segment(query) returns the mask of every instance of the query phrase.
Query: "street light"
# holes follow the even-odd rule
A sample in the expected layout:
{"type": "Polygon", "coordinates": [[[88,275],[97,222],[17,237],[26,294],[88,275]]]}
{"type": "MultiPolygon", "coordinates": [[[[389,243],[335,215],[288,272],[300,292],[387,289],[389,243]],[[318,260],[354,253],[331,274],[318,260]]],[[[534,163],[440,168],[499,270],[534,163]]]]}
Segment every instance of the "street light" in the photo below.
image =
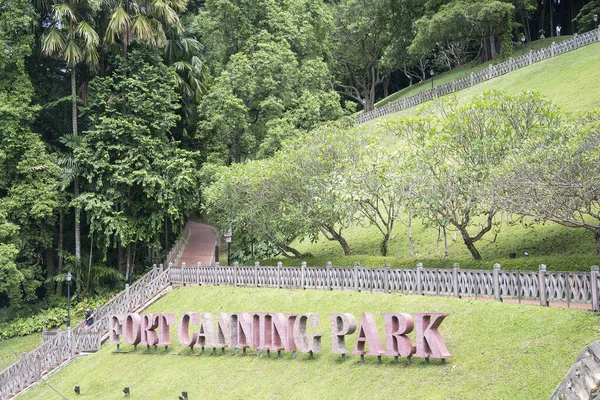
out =
{"type": "Polygon", "coordinates": [[[524,48],[525,44],[526,38],[524,34],[521,34],[522,49],[522,53],[524,56],[525,52],[524,48]]]}
{"type": "Polygon", "coordinates": [[[230,266],[231,266],[230,261],[231,246],[232,236],[232,231],[231,227],[230,227],[227,233],[224,234],[225,240],[227,243],[227,253],[228,251],[227,260],[227,265],[230,266]]]}
{"type": "Polygon", "coordinates": [[[430,73],[432,80],[432,91],[434,88],[434,70],[432,69],[431,68],[430,73]]]}
{"type": "Polygon", "coordinates": [[[596,12],[593,17],[594,18],[595,26],[596,30],[598,27],[598,15],[596,12]]]}
{"type": "Polygon", "coordinates": [[[69,330],[70,326],[70,291],[72,276],[71,272],[68,272],[66,275],[67,286],[68,294],[68,308],[67,327],[69,330]]]}

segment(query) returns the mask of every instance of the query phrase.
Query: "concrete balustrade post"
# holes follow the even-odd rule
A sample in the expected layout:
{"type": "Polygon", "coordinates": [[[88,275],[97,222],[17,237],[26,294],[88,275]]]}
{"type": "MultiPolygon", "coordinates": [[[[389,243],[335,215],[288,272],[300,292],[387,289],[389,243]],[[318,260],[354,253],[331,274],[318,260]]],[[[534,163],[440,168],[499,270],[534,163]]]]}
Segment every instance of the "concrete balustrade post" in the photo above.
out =
{"type": "Polygon", "coordinates": [[[196,269],[196,275],[195,273],[196,279],[196,283],[199,287],[200,285],[200,276],[201,262],[197,262],[196,269]]]}
{"type": "Polygon", "coordinates": [[[418,295],[422,295],[423,294],[422,285],[422,274],[423,264],[419,262],[418,264],[417,262],[416,274],[416,278],[417,282],[416,283],[417,289],[417,293],[418,295]]]}
{"type": "Polygon", "coordinates": [[[214,266],[213,267],[213,283],[215,286],[218,285],[218,274],[219,262],[215,262],[214,266]]]}
{"type": "Polygon", "coordinates": [[[258,272],[260,265],[260,263],[259,262],[255,262],[254,269],[254,286],[256,287],[260,286],[258,284],[258,272]]]}
{"type": "Polygon", "coordinates": [[[598,291],[599,287],[598,283],[599,271],[599,266],[595,265],[591,267],[590,282],[591,285],[592,311],[596,312],[600,311],[599,299],[599,295],[598,291]]]}
{"type": "Polygon", "coordinates": [[[236,260],[234,263],[234,287],[237,287],[238,285],[238,276],[239,264],[236,260]]]}
{"type": "Polygon", "coordinates": [[[329,261],[326,264],[326,284],[327,290],[332,290],[331,277],[330,273],[331,271],[332,263],[333,262],[329,261]]]}
{"type": "Polygon", "coordinates": [[[301,264],[301,289],[304,290],[305,288],[305,283],[306,265],[307,265],[305,261],[304,260],[301,264]]]}
{"type": "Polygon", "coordinates": [[[493,265],[493,278],[494,292],[494,296],[496,301],[502,301],[501,297],[500,284],[500,275],[501,265],[497,263],[493,265]]]}
{"type": "Polygon", "coordinates": [[[281,287],[281,276],[282,262],[280,261],[278,262],[277,263],[277,288],[280,289],[281,287]]]}
{"type": "Polygon", "coordinates": [[[353,273],[354,271],[354,287],[355,291],[360,291],[359,284],[359,270],[360,264],[359,262],[355,262],[354,268],[353,273]]]}
{"type": "Polygon", "coordinates": [[[546,287],[546,265],[542,264],[540,265],[539,266],[539,271],[538,278],[539,276],[540,305],[543,306],[548,306],[547,294],[546,287]]]}
{"type": "Polygon", "coordinates": [[[459,298],[461,297],[459,291],[460,288],[459,283],[459,273],[460,267],[459,263],[454,263],[453,266],[453,276],[452,274],[453,280],[453,287],[454,297],[458,297],[459,298]]]}
{"type": "Polygon", "coordinates": [[[385,263],[384,268],[384,291],[385,293],[389,293],[390,291],[390,265],[389,263],[385,263]]]}

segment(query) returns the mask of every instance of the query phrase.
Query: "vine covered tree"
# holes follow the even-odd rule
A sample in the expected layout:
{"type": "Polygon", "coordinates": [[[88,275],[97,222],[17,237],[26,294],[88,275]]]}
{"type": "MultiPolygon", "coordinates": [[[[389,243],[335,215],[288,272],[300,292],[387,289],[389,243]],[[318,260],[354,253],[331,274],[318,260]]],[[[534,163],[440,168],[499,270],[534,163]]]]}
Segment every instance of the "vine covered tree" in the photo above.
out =
{"type": "Polygon", "coordinates": [[[38,108],[31,105],[34,89],[25,71],[25,58],[30,56],[33,39],[32,25],[34,13],[28,1],[16,0],[5,3],[0,9],[0,46],[4,49],[0,53],[0,126],[0,185],[0,295],[9,299],[12,305],[22,300],[34,300],[44,278],[44,271],[40,262],[45,256],[46,250],[52,247],[52,226],[55,221],[54,214],[58,204],[58,193],[57,184],[59,171],[53,156],[48,153],[39,135],[30,131],[38,108]]]}
{"type": "Polygon", "coordinates": [[[90,191],[81,195],[78,201],[87,213],[92,232],[96,233],[105,247],[125,246],[127,250],[127,271],[121,271],[131,279],[135,257],[145,246],[160,247],[160,234],[166,221],[181,225],[186,215],[198,205],[198,187],[195,155],[179,147],[177,142],[172,140],[170,132],[179,118],[176,112],[179,98],[176,92],[174,71],[165,66],[153,53],[137,51],[131,52],[127,64],[119,56],[112,78],[95,78],[91,83],[87,109],[91,120],[91,127],[75,151],[75,156],[84,177],[90,185],[90,191]]]}
{"type": "MultiPolygon", "coordinates": [[[[46,54],[60,58],[71,71],[71,101],[72,135],[78,136],[78,125],[77,66],[81,64],[86,65],[94,72],[98,67],[98,57],[99,37],[93,26],[92,22],[94,15],[98,10],[99,3],[95,0],[81,2],[77,1],[71,1],[53,4],[51,24],[42,37],[42,49],[46,54]]],[[[81,262],[81,236],[80,209],[75,205],[75,258],[77,262],[81,262]]],[[[79,178],[76,174],[72,176],[73,190],[73,196],[75,200],[79,195],[79,178]]]]}

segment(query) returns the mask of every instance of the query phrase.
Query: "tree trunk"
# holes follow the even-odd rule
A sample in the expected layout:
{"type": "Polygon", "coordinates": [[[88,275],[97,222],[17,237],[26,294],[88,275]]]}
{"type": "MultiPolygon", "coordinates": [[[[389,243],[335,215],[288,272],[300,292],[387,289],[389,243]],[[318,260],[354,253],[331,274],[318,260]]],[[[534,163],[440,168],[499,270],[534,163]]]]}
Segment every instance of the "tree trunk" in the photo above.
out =
{"type": "MultiPolygon", "coordinates": [[[[61,274],[63,265],[63,258],[62,253],[64,249],[64,212],[61,208],[59,215],[59,231],[58,248],[59,252],[58,257],[57,274],[61,274]]],[[[60,294],[61,285],[58,282],[56,285],[56,295],[60,294]]]]}
{"type": "Polygon", "coordinates": [[[285,257],[291,257],[286,253],[291,253],[293,254],[295,258],[300,258],[302,257],[302,253],[301,253],[297,250],[294,248],[282,243],[276,243],[277,246],[282,252],[285,257]]]}
{"type": "MultiPolygon", "coordinates": [[[[80,221],[81,215],[81,210],[77,205],[75,208],[75,255],[76,263],[80,265],[81,259],[81,225],[80,221]]],[[[74,179],[74,197],[76,200],[79,196],[79,187],[77,175],[74,179]]]]}
{"type": "Polygon", "coordinates": [[[443,258],[446,258],[448,255],[448,247],[447,234],[446,229],[444,224],[442,227],[442,228],[444,240],[444,249],[443,258]]]}
{"type": "Polygon", "coordinates": [[[332,227],[328,226],[324,226],[323,229],[324,229],[329,233],[330,233],[332,237],[326,239],[330,240],[334,240],[338,242],[341,246],[344,252],[344,255],[347,256],[351,254],[351,250],[347,242],[344,237],[340,234],[332,227]]]}
{"type": "Polygon", "coordinates": [[[131,244],[130,242],[127,246],[127,282],[130,286],[132,283],[132,264],[131,259],[132,255],[131,244]]]}
{"type": "Polygon", "coordinates": [[[482,258],[479,252],[474,245],[474,241],[473,240],[468,233],[465,228],[461,227],[457,227],[459,230],[465,244],[475,260],[481,260],[482,258]]]}
{"type": "MultiPolygon", "coordinates": [[[[71,80],[72,113],[72,132],[74,136],[78,136],[77,106],[76,79],[76,66],[72,67],[71,80]]],[[[75,258],[78,265],[81,261],[81,244],[80,221],[80,210],[77,205],[75,208],[75,258]]],[[[79,190],[78,177],[75,175],[74,182],[74,199],[77,199],[79,195],[79,190]]]]}
{"type": "Polygon", "coordinates": [[[390,233],[386,233],[383,238],[383,239],[381,243],[381,255],[383,256],[387,256],[388,251],[388,247],[389,243],[390,233]]]}
{"type": "Polygon", "coordinates": [[[387,74],[384,79],[383,86],[384,94],[384,98],[387,98],[389,95],[389,90],[390,78],[390,74],[387,74]]]}
{"type": "Polygon", "coordinates": [[[410,247],[410,251],[411,257],[415,257],[415,249],[414,242],[412,234],[412,217],[410,216],[410,212],[409,212],[407,228],[408,235],[410,247]]]}
{"type": "MultiPolygon", "coordinates": [[[[120,273],[124,276],[126,276],[126,271],[127,265],[125,261],[124,248],[121,241],[119,239],[117,247],[118,269],[120,273]]],[[[166,268],[169,266],[163,266],[166,268]]]]}
{"type": "Polygon", "coordinates": [[[600,227],[598,227],[594,232],[595,240],[596,238],[597,248],[597,254],[600,254],[600,227]]]}

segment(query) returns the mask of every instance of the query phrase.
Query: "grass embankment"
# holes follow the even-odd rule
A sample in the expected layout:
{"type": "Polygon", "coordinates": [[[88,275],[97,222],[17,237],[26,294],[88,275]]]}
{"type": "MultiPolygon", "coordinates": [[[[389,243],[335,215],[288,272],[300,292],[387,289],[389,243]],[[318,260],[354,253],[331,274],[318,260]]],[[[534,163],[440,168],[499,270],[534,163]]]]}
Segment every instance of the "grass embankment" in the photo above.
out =
{"type": "MultiPolygon", "coordinates": [[[[330,260],[335,265],[352,265],[357,261],[368,267],[381,267],[387,262],[394,267],[414,267],[417,262],[422,262],[427,267],[451,267],[456,261],[464,268],[491,268],[494,263],[500,263],[504,269],[537,269],[539,264],[546,264],[550,270],[587,271],[593,265],[600,265],[600,258],[596,253],[595,241],[592,233],[581,229],[566,228],[553,223],[535,224],[529,219],[526,225],[504,222],[488,233],[476,245],[483,257],[482,263],[474,261],[459,237],[452,232],[448,233],[448,256],[443,258],[444,243],[436,228],[426,228],[418,220],[413,223],[413,233],[415,240],[415,256],[411,257],[407,231],[400,221],[396,223],[389,249],[389,257],[379,257],[380,233],[372,226],[355,226],[346,230],[344,234],[354,253],[345,258],[338,243],[325,241],[322,237],[316,244],[307,241],[292,243],[293,247],[306,254],[303,258],[310,265],[323,265],[330,260]],[[516,259],[509,258],[509,253],[516,253],[516,259]]],[[[538,91],[566,111],[575,112],[600,108],[600,82],[594,76],[600,57],[600,43],[596,43],[529,66],[461,91],[456,94],[461,102],[493,89],[516,93],[526,90],[538,91]]],[[[417,107],[382,117],[364,125],[369,129],[376,129],[379,122],[385,119],[413,115],[417,107]]],[[[440,76],[439,84],[460,77],[455,74],[469,74],[474,70],[461,68],[440,76]]],[[[299,265],[300,260],[283,260],[286,265],[299,265]]],[[[280,259],[262,260],[263,264],[273,264],[280,259]]],[[[546,39],[546,43],[533,42],[541,47],[550,43],[552,39],[546,39]]],[[[393,142],[393,138],[385,137],[381,132],[382,140],[393,142]]],[[[389,97],[397,100],[398,93],[389,97]]],[[[422,89],[428,89],[426,81],[422,89]]],[[[415,84],[410,90],[418,90],[415,84]]],[[[415,94],[403,91],[403,95],[415,94]]],[[[226,254],[222,254],[222,260],[226,260],[226,254]]],[[[486,68],[480,65],[474,68],[486,68]]]]}
{"type": "Polygon", "coordinates": [[[30,335],[8,339],[4,339],[0,341],[0,371],[1,371],[18,360],[22,352],[26,352],[30,351],[38,346],[42,343],[42,333],[36,333],[30,335]]]}
{"type": "MultiPolygon", "coordinates": [[[[121,346],[127,354],[115,354],[115,345],[106,344],[98,354],[79,360],[47,380],[51,385],[68,396],[76,385],[81,386],[81,399],[119,399],[123,397],[122,388],[131,387],[131,398],[148,399],[176,398],[183,391],[188,391],[190,398],[267,399],[362,398],[385,399],[535,399],[548,398],[584,346],[598,337],[600,321],[594,314],[579,310],[549,308],[485,301],[345,292],[299,291],[221,287],[186,287],[177,289],[150,307],[146,313],[175,313],[176,320],[186,311],[217,313],[221,312],[254,311],[293,313],[315,312],[321,316],[321,327],[309,331],[323,333],[323,350],[312,359],[301,353],[293,360],[290,353],[282,352],[282,359],[249,350],[245,356],[227,348],[225,354],[199,355],[199,349],[190,357],[188,349],[173,345],[167,354],[160,348],[158,354],[148,354],[144,346],[134,350],[132,346],[121,346]],[[367,356],[362,364],[358,355],[349,355],[345,362],[339,355],[330,354],[331,343],[328,313],[349,312],[359,319],[362,312],[373,312],[383,335],[381,312],[447,312],[451,314],[439,328],[452,357],[443,365],[438,359],[426,364],[423,359],[415,359],[409,366],[403,358],[396,365],[390,356],[378,365],[376,357],[367,356]]],[[[48,387],[39,384],[20,398],[26,399],[55,398],[56,394],[48,387]]],[[[353,348],[355,333],[346,339],[347,348],[353,348]]],[[[175,328],[170,330],[172,344],[178,343],[175,328]]]]}
{"type": "MultiPolygon", "coordinates": [[[[473,73],[477,73],[486,68],[491,64],[499,64],[504,60],[496,59],[489,62],[483,63],[479,63],[473,61],[459,67],[434,76],[434,86],[440,86],[453,80],[460,79],[473,73]]],[[[381,107],[389,103],[408,97],[412,96],[423,91],[431,89],[431,77],[429,74],[426,80],[402,89],[379,101],[375,105],[376,108],[381,107]]],[[[531,50],[535,51],[545,47],[551,46],[552,42],[558,43],[566,40],[572,38],[572,36],[563,36],[555,38],[548,38],[526,43],[524,52],[520,45],[514,47],[512,57],[517,58],[527,53],[531,50]]]]}

